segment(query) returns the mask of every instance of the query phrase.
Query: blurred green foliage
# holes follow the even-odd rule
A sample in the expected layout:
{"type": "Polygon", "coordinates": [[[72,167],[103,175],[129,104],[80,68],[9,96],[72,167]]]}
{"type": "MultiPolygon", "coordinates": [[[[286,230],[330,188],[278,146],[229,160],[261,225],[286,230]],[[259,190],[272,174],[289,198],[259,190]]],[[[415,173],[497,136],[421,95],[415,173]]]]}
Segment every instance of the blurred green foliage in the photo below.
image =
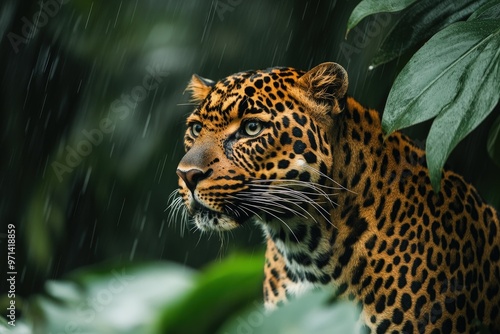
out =
{"type": "Polygon", "coordinates": [[[271,313],[263,309],[261,289],[263,258],[257,260],[255,256],[232,256],[197,273],[176,264],[168,263],[152,263],[136,266],[102,266],[93,269],[79,270],[64,280],[47,282],[44,293],[33,297],[25,311],[26,317],[16,325],[12,333],[17,334],[29,332],[29,328],[35,328],[34,333],[107,333],[123,334],[134,333],[156,334],[165,333],[270,333],[355,333],[355,324],[359,311],[349,303],[331,303],[332,290],[320,291],[298,299],[271,313]]]}
{"type": "MultiPolygon", "coordinates": [[[[16,303],[18,307],[19,333],[74,332],[73,321],[86,333],[107,332],[119,333],[177,331],[236,333],[253,321],[262,323],[257,332],[275,332],[284,317],[294,318],[293,329],[301,331],[317,323],[317,333],[330,327],[331,309],[324,306],[325,294],[314,295],[270,316],[253,303],[260,300],[263,250],[261,232],[253,226],[246,226],[229,234],[226,240],[189,229],[183,232],[178,222],[168,222],[167,200],[177,183],[175,168],[183,153],[182,138],[184,119],[193,107],[183,92],[191,74],[196,73],[215,80],[237,71],[275,66],[289,66],[306,69],[325,61],[337,61],[349,71],[349,93],[365,105],[382,110],[395,77],[412,55],[401,52],[369,71],[381,45],[390,45],[403,19],[408,11],[366,17],[346,35],[347,21],[357,2],[269,1],[216,1],[186,0],[109,1],[67,0],[60,6],[48,8],[54,1],[39,2],[34,0],[5,0],[0,3],[1,64],[0,117],[1,136],[0,181],[2,192],[0,199],[0,256],[5,259],[3,238],[8,223],[16,224],[16,303]],[[124,291],[114,294],[109,285],[123,269],[135,277],[124,291]],[[251,257],[236,257],[198,272],[188,268],[201,268],[236,251],[255,254],[251,257]],[[154,89],[149,89],[145,79],[154,71],[162,79],[154,89]],[[88,303],[88,298],[100,297],[105,307],[96,311],[88,303]],[[301,305],[312,311],[300,312],[301,305]]],[[[490,125],[499,115],[498,107],[452,153],[448,161],[450,166],[475,184],[489,202],[500,208],[498,168],[488,156],[486,143],[490,125]]],[[[429,122],[406,130],[411,137],[422,143],[430,126],[429,122]]],[[[490,136],[490,154],[497,156],[496,136],[490,136]]],[[[1,295],[0,308],[7,305],[8,297],[1,295]]],[[[432,35],[426,35],[416,43],[422,43],[432,35]]]]}
{"type": "Polygon", "coordinates": [[[149,333],[153,332],[152,324],[156,321],[160,309],[168,307],[194,286],[195,273],[183,266],[166,263],[150,263],[136,266],[102,265],[97,268],[74,271],[67,279],[56,281],[47,281],[44,293],[30,298],[28,305],[24,310],[25,315],[14,333],[24,333],[24,327],[33,328],[35,333],[149,333]]]}

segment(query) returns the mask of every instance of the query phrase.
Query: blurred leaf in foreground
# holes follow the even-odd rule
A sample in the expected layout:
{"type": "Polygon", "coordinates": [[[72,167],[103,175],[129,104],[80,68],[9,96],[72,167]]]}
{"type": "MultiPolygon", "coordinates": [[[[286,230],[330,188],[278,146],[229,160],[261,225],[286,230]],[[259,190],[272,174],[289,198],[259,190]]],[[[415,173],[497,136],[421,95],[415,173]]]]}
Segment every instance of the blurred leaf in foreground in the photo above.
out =
{"type": "MultiPolygon", "coordinates": [[[[103,266],[74,272],[67,280],[55,281],[49,281],[46,285],[46,292],[31,299],[28,306],[23,312],[22,328],[31,327],[34,333],[117,333],[126,334],[151,332],[150,326],[159,310],[173,302],[193,286],[194,272],[180,265],[163,263],[152,263],[146,265],[115,267],[109,267],[103,266]]],[[[20,328],[15,333],[26,333],[20,328]]]]}
{"type": "Polygon", "coordinates": [[[262,290],[264,254],[248,256],[239,255],[230,257],[222,262],[214,264],[207,268],[196,282],[194,287],[178,302],[164,309],[156,329],[155,333],[214,333],[224,321],[253,302],[263,303],[262,290]]]}
{"type": "Polygon", "coordinates": [[[360,331],[356,323],[359,315],[359,311],[352,303],[345,301],[336,301],[330,305],[328,301],[332,296],[334,292],[330,289],[324,289],[310,292],[271,312],[265,311],[262,306],[255,305],[245,312],[240,314],[232,319],[218,332],[219,334],[236,333],[283,334],[301,333],[328,334],[359,333],[360,331]]]}

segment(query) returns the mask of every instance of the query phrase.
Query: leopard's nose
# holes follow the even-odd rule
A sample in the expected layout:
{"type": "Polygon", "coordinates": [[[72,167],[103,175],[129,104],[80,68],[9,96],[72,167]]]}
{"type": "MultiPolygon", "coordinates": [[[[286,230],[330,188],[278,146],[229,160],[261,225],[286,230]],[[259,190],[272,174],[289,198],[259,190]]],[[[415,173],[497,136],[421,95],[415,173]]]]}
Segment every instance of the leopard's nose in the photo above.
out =
{"type": "Polygon", "coordinates": [[[211,169],[210,169],[206,171],[205,172],[199,169],[194,168],[187,170],[177,169],[176,174],[183,180],[190,191],[193,192],[200,181],[207,178],[211,175],[213,170],[211,169]]]}

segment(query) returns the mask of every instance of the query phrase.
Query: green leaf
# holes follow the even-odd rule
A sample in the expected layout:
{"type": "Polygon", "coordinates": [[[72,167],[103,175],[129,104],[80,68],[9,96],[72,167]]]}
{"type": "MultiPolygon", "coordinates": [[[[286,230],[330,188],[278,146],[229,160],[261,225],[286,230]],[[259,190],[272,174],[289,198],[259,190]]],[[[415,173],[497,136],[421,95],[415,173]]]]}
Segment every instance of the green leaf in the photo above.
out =
{"type": "Polygon", "coordinates": [[[196,284],[179,302],[172,305],[163,310],[162,315],[156,325],[155,333],[213,333],[228,318],[252,302],[262,303],[262,289],[264,258],[264,254],[248,256],[233,256],[204,270],[196,284]]]}
{"type": "Polygon", "coordinates": [[[468,20],[470,20],[468,21],[474,20],[497,19],[500,18],[500,0],[493,0],[488,2],[482,6],[471,15],[468,20]]]}
{"type": "Polygon", "coordinates": [[[389,0],[385,1],[375,0],[363,0],[355,7],[348,20],[346,36],[350,30],[356,26],[362,19],[370,15],[385,12],[394,12],[399,11],[409,6],[417,0],[389,0]]]}
{"type": "Polygon", "coordinates": [[[499,166],[500,166],[500,117],[498,117],[491,127],[488,138],[487,145],[487,150],[489,155],[494,162],[499,166]]]}
{"type": "Polygon", "coordinates": [[[500,20],[475,20],[451,25],[437,34],[416,53],[398,76],[389,95],[382,121],[383,130],[388,133],[438,116],[432,125],[427,142],[427,160],[434,189],[438,191],[441,170],[447,157],[454,147],[488,115],[498,102],[500,94],[500,20]]]}
{"type": "Polygon", "coordinates": [[[421,0],[406,9],[400,14],[385,38],[383,40],[379,50],[375,56],[371,65],[375,67],[388,62],[399,57],[411,49],[417,47],[436,33],[450,24],[464,19],[473,13],[486,0],[445,0],[441,1],[429,0],[421,0]]]}

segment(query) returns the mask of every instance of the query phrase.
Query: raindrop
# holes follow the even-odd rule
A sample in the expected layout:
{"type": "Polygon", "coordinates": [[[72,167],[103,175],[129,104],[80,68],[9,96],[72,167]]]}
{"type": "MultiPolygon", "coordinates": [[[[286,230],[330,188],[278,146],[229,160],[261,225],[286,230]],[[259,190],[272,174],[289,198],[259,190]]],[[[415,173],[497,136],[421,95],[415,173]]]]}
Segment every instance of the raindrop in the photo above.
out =
{"type": "Polygon", "coordinates": [[[147,196],[144,207],[144,211],[147,211],[148,209],[151,197],[151,191],[149,191],[147,195],[147,196]]]}
{"type": "Polygon", "coordinates": [[[160,174],[158,178],[158,183],[159,185],[164,171],[165,165],[168,155],[168,152],[165,156],[164,161],[163,159],[163,164],[161,169],[160,174]]]}
{"type": "Polygon", "coordinates": [[[109,205],[110,207],[111,200],[113,196],[114,191],[116,183],[116,178],[113,182],[113,184],[108,198],[108,202],[107,205],[106,210],[109,210],[109,205]]]}
{"type": "Polygon", "coordinates": [[[111,158],[113,154],[115,146],[115,145],[114,141],[111,146],[109,157],[111,158]]]}
{"type": "Polygon", "coordinates": [[[87,170],[87,171],[84,183],[82,189],[82,194],[85,193],[87,188],[90,177],[92,171],[92,167],[89,167],[87,170]]]}
{"type": "Polygon", "coordinates": [[[91,5],[87,19],[85,25],[84,29],[86,30],[86,29],[88,25],[89,20],[92,12],[94,2],[92,2],[91,5]]]}
{"type": "Polygon", "coordinates": [[[132,248],[129,259],[131,262],[134,258],[138,242],[138,238],[135,238],[134,243],[132,247],[132,248]]]}
{"type": "Polygon", "coordinates": [[[117,23],[120,12],[122,7],[123,1],[120,1],[120,3],[117,14],[114,24],[113,28],[115,28],[117,23]]]}
{"type": "Polygon", "coordinates": [[[24,282],[27,269],[27,266],[25,266],[22,271],[21,275],[20,282],[24,282]]]}
{"type": "Polygon", "coordinates": [[[90,246],[94,245],[93,244],[95,233],[97,222],[97,218],[94,223],[92,234],[90,242],[90,246]]]}
{"type": "Polygon", "coordinates": [[[159,232],[158,237],[158,238],[162,238],[161,237],[164,227],[165,223],[165,219],[162,219],[162,221],[159,232]]]}
{"type": "Polygon", "coordinates": [[[121,209],[119,215],[117,223],[117,227],[119,225],[122,214],[124,208],[125,202],[126,199],[124,197],[121,209]]]}
{"type": "Polygon", "coordinates": [[[49,72],[48,81],[52,80],[56,71],[59,61],[59,56],[56,56],[55,60],[52,63],[49,72]]]}
{"type": "Polygon", "coordinates": [[[222,62],[226,49],[227,45],[227,43],[225,43],[222,51],[221,54],[218,65],[217,69],[218,67],[219,69],[222,62]]]}
{"type": "Polygon", "coordinates": [[[131,16],[131,20],[130,22],[132,23],[136,12],[137,6],[137,4],[139,0],[136,0],[134,8],[131,16]]]}
{"type": "Polygon", "coordinates": [[[148,127],[151,117],[151,112],[149,112],[144,128],[142,135],[142,138],[146,138],[145,137],[148,127]]]}
{"type": "Polygon", "coordinates": [[[78,244],[78,248],[80,248],[81,249],[83,245],[85,238],[87,234],[87,229],[85,229],[85,231],[81,234],[80,239],[78,244]]]}
{"type": "Polygon", "coordinates": [[[301,20],[303,21],[305,17],[307,11],[308,3],[307,1],[306,4],[304,8],[301,20]]]}

